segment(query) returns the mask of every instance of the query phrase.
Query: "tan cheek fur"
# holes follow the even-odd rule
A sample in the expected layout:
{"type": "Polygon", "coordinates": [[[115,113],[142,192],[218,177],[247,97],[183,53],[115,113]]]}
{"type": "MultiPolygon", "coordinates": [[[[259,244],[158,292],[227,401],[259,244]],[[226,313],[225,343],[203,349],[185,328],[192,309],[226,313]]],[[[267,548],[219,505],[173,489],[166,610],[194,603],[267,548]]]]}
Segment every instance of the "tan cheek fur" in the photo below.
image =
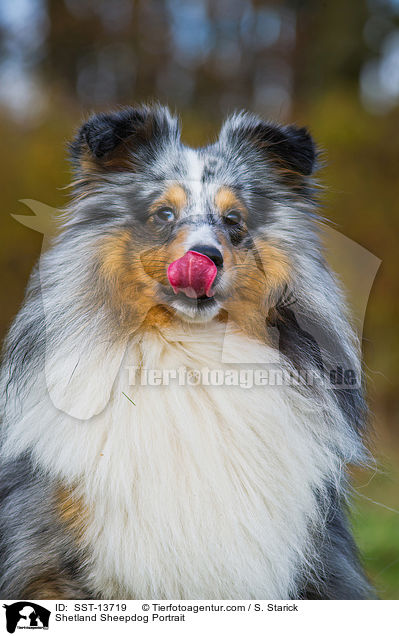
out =
{"type": "Polygon", "coordinates": [[[235,250],[234,257],[234,263],[229,271],[233,278],[234,293],[223,303],[227,319],[235,322],[244,333],[263,342],[268,342],[268,338],[266,326],[266,319],[268,311],[289,281],[290,277],[290,266],[287,257],[278,247],[258,239],[255,243],[255,250],[235,250]]]}
{"type": "MultiPolygon", "coordinates": [[[[278,247],[260,239],[255,240],[255,250],[243,250],[239,248],[233,248],[227,242],[223,236],[218,236],[224,251],[224,266],[233,278],[232,295],[223,302],[224,310],[219,316],[219,320],[227,321],[231,320],[237,324],[242,331],[251,337],[259,339],[263,342],[267,342],[266,318],[271,300],[288,284],[290,269],[287,257],[278,247]]],[[[231,188],[223,186],[216,192],[215,203],[221,215],[225,214],[231,210],[239,210],[245,222],[247,215],[247,210],[231,188]]]]}
{"type": "Polygon", "coordinates": [[[167,268],[171,262],[183,256],[186,231],[181,231],[175,241],[167,247],[163,245],[146,249],[135,242],[129,231],[122,231],[100,243],[99,249],[100,269],[100,277],[105,289],[106,298],[118,320],[119,325],[131,332],[150,327],[165,327],[178,320],[172,311],[160,301],[157,291],[158,284],[168,285],[167,268]]]}

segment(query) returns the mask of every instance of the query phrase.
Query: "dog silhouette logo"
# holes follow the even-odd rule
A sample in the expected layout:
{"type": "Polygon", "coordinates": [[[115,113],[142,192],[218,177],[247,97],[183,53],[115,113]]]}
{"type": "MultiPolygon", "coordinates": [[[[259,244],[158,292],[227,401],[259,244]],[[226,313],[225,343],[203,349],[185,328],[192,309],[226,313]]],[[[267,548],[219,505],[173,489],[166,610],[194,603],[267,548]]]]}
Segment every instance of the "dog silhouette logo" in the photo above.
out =
{"type": "Polygon", "coordinates": [[[3,606],[6,612],[6,628],[9,633],[13,634],[17,628],[20,629],[48,629],[49,619],[51,612],[47,609],[37,604],[27,601],[21,601],[9,605],[5,604],[3,606]]]}

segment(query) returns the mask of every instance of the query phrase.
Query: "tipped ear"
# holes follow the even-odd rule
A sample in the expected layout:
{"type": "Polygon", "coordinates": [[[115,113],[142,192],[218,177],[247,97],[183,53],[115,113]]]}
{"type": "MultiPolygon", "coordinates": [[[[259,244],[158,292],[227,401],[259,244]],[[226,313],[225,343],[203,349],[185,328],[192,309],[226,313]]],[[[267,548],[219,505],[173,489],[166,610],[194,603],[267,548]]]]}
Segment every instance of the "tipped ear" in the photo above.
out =
{"type": "Polygon", "coordinates": [[[251,146],[264,153],[272,159],[276,159],[279,163],[283,163],[286,167],[303,175],[310,175],[316,167],[317,151],[314,141],[306,128],[299,128],[293,125],[284,126],[269,122],[263,121],[254,115],[246,113],[239,113],[227,119],[221,130],[220,137],[220,143],[238,146],[243,150],[251,146]]]}
{"type": "Polygon", "coordinates": [[[166,141],[178,140],[180,133],[179,122],[169,111],[166,107],[158,106],[154,107],[142,106],[137,108],[129,107],[115,112],[95,114],[83,125],[69,147],[73,164],[78,168],[85,168],[92,167],[119,170],[134,168],[138,160],[143,157],[144,151],[156,145],[158,147],[166,141]]]}

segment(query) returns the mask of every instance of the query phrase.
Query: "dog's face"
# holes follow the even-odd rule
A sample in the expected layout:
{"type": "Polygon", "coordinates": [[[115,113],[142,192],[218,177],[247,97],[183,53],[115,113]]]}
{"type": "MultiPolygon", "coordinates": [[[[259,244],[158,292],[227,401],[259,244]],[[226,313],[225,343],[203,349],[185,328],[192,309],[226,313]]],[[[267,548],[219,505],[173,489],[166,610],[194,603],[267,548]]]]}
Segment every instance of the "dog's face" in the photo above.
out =
{"type": "Polygon", "coordinates": [[[181,144],[178,124],[167,109],[143,107],[93,117],[83,126],[71,147],[78,177],[75,183],[77,190],[76,215],[70,231],[91,230],[98,238],[98,275],[110,305],[126,325],[169,323],[174,320],[197,322],[231,319],[244,326],[247,332],[259,334],[267,312],[289,283],[292,251],[289,244],[294,227],[289,224],[308,200],[310,189],[309,177],[315,164],[315,146],[306,130],[269,124],[247,114],[234,115],[224,124],[217,143],[195,150],[181,144]]]}

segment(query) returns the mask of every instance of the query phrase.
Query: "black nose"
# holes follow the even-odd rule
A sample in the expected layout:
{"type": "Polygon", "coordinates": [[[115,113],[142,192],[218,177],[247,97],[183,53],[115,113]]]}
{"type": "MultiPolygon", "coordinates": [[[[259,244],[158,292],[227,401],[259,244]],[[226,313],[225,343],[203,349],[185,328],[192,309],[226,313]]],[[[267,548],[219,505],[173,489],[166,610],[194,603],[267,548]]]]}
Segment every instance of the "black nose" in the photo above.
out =
{"type": "Polygon", "coordinates": [[[189,250],[197,252],[206,256],[213,261],[216,266],[220,268],[223,266],[223,258],[222,254],[216,247],[208,245],[195,245],[189,250]]]}

